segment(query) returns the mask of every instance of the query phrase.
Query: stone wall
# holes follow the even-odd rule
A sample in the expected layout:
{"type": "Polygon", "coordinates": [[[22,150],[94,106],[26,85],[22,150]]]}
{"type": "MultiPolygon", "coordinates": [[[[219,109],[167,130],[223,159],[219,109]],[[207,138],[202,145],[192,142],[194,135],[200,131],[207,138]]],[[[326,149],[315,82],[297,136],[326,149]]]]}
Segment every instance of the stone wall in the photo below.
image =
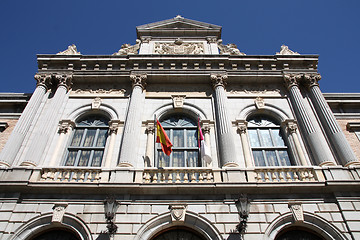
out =
{"type": "Polygon", "coordinates": [[[346,138],[350,145],[356,155],[359,160],[360,158],[360,141],[357,137],[353,131],[348,131],[346,127],[347,123],[352,122],[359,122],[360,120],[358,119],[338,119],[337,121],[339,124],[344,133],[346,138]]]}
{"type": "Polygon", "coordinates": [[[1,122],[5,122],[9,125],[8,126],[4,131],[0,133],[0,151],[2,150],[8,139],[18,120],[19,119],[2,119],[0,120],[1,122]]]}

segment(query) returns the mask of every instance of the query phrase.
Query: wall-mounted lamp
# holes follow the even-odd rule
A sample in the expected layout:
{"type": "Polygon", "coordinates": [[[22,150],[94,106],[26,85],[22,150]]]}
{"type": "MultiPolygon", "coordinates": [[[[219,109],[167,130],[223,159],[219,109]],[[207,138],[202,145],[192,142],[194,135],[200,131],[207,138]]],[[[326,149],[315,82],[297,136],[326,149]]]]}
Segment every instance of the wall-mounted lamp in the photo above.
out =
{"type": "Polygon", "coordinates": [[[105,216],[107,224],[108,233],[111,235],[112,235],[117,232],[117,227],[114,223],[113,220],[115,216],[119,203],[116,201],[114,197],[109,197],[104,200],[105,216]]]}
{"type": "Polygon", "coordinates": [[[240,223],[237,225],[237,229],[240,234],[244,234],[246,230],[247,224],[247,220],[249,215],[250,209],[250,202],[246,195],[242,194],[238,200],[236,200],[235,204],[237,208],[239,215],[240,219],[240,223]]]}

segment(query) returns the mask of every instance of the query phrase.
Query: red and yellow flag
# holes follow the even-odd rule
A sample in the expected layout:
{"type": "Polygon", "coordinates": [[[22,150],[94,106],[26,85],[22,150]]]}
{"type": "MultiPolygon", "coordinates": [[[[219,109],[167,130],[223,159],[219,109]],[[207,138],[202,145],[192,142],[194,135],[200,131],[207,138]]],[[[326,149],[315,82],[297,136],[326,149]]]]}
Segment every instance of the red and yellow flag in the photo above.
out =
{"type": "Polygon", "coordinates": [[[161,144],[162,150],[165,154],[169,156],[171,154],[172,150],[171,148],[173,145],[170,140],[165,131],[158,120],[156,118],[157,124],[157,135],[156,142],[161,144]]]}

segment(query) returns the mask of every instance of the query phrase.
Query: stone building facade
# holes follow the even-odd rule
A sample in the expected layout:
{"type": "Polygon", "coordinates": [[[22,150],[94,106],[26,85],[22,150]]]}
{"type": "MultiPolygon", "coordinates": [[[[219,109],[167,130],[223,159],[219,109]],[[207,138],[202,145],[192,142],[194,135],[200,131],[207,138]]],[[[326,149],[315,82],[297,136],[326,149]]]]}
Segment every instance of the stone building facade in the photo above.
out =
{"type": "MultiPolygon", "coordinates": [[[[53,55],[38,55],[37,86],[10,135],[1,133],[1,140],[6,142],[0,154],[0,240],[41,239],[135,239],[213,239],[360,239],[360,164],[359,160],[360,118],[360,94],[322,94],[318,84],[321,77],[317,71],[318,55],[301,55],[284,45],[276,55],[262,56],[246,55],[233,44],[222,44],[221,27],[176,16],[169,20],[138,26],[136,45],[125,44],[112,55],[82,55],[73,44],[66,50],[53,55]],[[172,153],[167,157],[156,142],[156,118],[161,123],[173,144],[172,153]],[[206,145],[201,147],[200,128],[206,145]],[[116,206],[114,211],[108,210],[112,203],[116,206]]],[[[2,125],[11,125],[13,120],[1,120],[2,125]]]]}

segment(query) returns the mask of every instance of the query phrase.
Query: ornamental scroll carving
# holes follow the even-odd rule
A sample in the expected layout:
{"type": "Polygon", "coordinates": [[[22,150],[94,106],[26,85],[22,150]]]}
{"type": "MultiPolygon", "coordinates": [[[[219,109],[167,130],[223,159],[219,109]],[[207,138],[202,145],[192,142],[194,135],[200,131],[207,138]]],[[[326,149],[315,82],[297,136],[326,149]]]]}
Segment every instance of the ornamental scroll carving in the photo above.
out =
{"type": "Polygon", "coordinates": [[[128,44],[124,44],[122,45],[120,50],[112,55],[123,55],[138,54],[138,50],[140,49],[141,40],[137,39],[135,45],[128,44]]]}
{"type": "Polygon", "coordinates": [[[227,74],[211,74],[210,77],[212,81],[213,87],[214,89],[219,86],[225,87],[227,83],[227,78],[228,78],[227,74]]]}
{"type": "Polygon", "coordinates": [[[69,48],[65,50],[56,54],[57,55],[81,55],[81,53],[77,51],[77,46],[76,48],[75,44],[73,44],[67,47],[69,48]]]}
{"type": "Polygon", "coordinates": [[[240,52],[240,51],[235,44],[229,44],[225,45],[223,44],[221,39],[217,41],[218,47],[220,51],[220,54],[224,54],[237,55],[247,55],[244,53],[240,52]]]}
{"type": "Polygon", "coordinates": [[[297,86],[302,77],[301,74],[284,74],[285,87],[286,85],[287,89],[289,89],[294,86],[297,86]]]}
{"type": "Polygon", "coordinates": [[[35,76],[34,77],[37,82],[37,86],[42,86],[46,88],[47,89],[51,87],[51,85],[52,75],[50,74],[35,74],[35,76]]]}
{"type": "Polygon", "coordinates": [[[159,54],[203,54],[204,52],[204,48],[203,43],[195,42],[184,42],[180,39],[176,39],[174,43],[168,42],[156,42],[154,48],[154,53],[159,54]]]}
{"type": "Polygon", "coordinates": [[[94,90],[90,89],[77,89],[72,93],[81,94],[119,94],[123,95],[126,91],[125,89],[108,89],[110,90],[102,89],[98,89],[94,90]]]}
{"type": "Polygon", "coordinates": [[[178,204],[174,205],[169,205],[170,213],[171,217],[173,222],[183,222],[185,221],[186,209],[187,205],[183,204],[178,204]]]}
{"type": "Polygon", "coordinates": [[[318,81],[322,80],[321,79],[321,75],[317,73],[313,73],[315,74],[304,74],[304,80],[306,85],[310,88],[316,86],[320,85],[318,83],[318,81]]]}

